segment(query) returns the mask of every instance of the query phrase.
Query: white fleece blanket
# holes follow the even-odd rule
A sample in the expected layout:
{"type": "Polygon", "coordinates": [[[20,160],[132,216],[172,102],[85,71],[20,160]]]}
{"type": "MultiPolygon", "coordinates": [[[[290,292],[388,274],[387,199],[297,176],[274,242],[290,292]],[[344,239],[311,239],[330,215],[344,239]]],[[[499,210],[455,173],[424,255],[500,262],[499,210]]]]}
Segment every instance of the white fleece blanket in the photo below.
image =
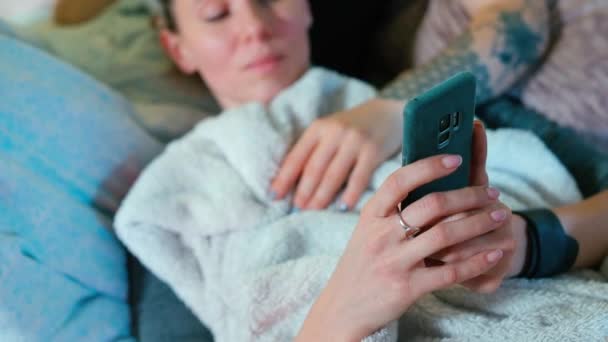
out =
{"type": "MultiPolygon", "coordinates": [[[[290,198],[280,201],[272,201],[269,188],[270,182],[287,150],[310,123],[320,116],[354,106],[374,95],[373,89],[362,83],[322,69],[313,68],[266,107],[259,104],[250,104],[203,121],[184,137],[172,143],[143,173],[125,200],[116,217],[115,224],[120,240],[155,274],[170,285],[177,294],[212,331],[217,341],[289,341],[297,333],[309,309],[330,276],[357,222],[358,213],[339,213],[334,205],[326,211],[291,213],[290,198]]],[[[594,340],[608,335],[608,284],[600,273],[586,271],[547,280],[512,280],[493,295],[478,295],[457,287],[425,296],[398,321],[367,338],[374,341],[396,341],[399,333],[404,339],[484,339],[529,341],[536,338],[549,340],[565,336],[594,340]]],[[[575,182],[553,155],[532,134],[514,130],[488,132],[489,149],[488,170],[493,184],[502,190],[502,200],[514,209],[560,205],[581,199],[575,182]]],[[[378,168],[367,192],[357,206],[358,211],[388,175],[400,166],[398,155],[378,168]]]]}

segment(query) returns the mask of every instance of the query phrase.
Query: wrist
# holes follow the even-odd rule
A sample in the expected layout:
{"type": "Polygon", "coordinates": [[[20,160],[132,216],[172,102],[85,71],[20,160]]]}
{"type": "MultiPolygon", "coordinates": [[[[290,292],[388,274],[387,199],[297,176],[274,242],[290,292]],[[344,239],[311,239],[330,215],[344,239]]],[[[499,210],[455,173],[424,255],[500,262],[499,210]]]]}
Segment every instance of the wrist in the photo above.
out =
{"type": "Polygon", "coordinates": [[[526,228],[527,230],[527,222],[520,215],[514,214],[512,217],[512,227],[514,238],[517,241],[515,251],[511,263],[510,268],[507,274],[507,277],[514,277],[520,274],[526,262],[527,255],[528,249],[528,242],[526,228]]]}
{"type": "Polygon", "coordinates": [[[372,114],[376,119],[376,124],[371,125],[373,128],[372,136],[374,136],[375,141],[381,142],[380,147],[381,148],[380,155],[383,160],[392,156],[396,153],[400,151],[402,142],[403,112],[405,101],[377,97],[370,100],[364,105],[368,106],[367,112],[372,114]]]}
{"type": "Polygon", "coordinates": [[[375,97],[367,102],[373,106],[378,111],[395,114],[401,117],[406,101],[386,98],[375,97]]]}
{"type": "Polygon", "coordinates": [[[553,211],[549,209],[534,209],[517,212],[526,222],[527,244],[527,254],[526,261],[522,270],[518,275],[519,276],[530,278],[539,278],[553,276],[570,270],[574,264],[578,254],[579,248],[578,241],[567,234],[562,225],[559,219],[553,211]]]}
{"type": "Polygon", "coordinates": [[[357,325],[353,322],[344,322],[344,317],[343,313],[335,312],[326,300],[326,297],[322,294],[317,300],[311,308],[295,340],[297,342],[307,342],[342,341],[346,342],[355,341],[361,341],[365,336],[360,336],[353,328],[357,325]]]}

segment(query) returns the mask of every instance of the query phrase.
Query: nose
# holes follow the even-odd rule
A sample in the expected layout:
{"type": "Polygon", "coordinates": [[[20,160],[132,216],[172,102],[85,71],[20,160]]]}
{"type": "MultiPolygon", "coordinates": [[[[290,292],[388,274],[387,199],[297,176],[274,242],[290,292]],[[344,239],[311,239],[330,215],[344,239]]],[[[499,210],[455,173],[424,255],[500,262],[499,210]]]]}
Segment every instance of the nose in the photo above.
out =
{"type": "Polygon", "coordinates": [[[260,1],[252,0],[241,1],[242,5],[239,18],[239,23],[241,36],[244,41],[267,40],[272,36],[272,10],[266,5],[260,4],[260,1]]]}

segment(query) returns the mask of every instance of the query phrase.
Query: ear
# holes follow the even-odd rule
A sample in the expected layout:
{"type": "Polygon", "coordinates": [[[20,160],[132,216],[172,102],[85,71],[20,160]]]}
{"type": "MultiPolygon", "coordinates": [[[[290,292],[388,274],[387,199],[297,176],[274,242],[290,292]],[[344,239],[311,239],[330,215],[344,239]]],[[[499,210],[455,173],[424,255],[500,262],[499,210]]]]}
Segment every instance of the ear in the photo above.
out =
{"type": "Polygon", "coordinates": [[[312,13],[309,12],[307,25],[307,29],[310,29],[312,26],[314,22],[314,18],[312,14],[312,13]]]}
{"type": "Polygon", "coordinates": [[[160,30],[159,39],[162,46],[165,51],[171,59],[184,74],[194,74],[197,70],[186,47],[184,46],[182,37],[178,34],[164,28],[160,30]]]}

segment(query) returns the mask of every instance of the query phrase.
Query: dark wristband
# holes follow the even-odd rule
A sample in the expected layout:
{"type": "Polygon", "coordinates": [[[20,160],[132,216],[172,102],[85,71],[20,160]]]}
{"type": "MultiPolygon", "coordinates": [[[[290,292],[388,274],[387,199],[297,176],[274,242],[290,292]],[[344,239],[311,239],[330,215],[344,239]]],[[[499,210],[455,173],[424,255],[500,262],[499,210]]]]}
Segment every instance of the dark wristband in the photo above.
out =
{"type": "Polygon", "coordinates": [[[571,268],[575,261],[578,254],[578,242],[567,234],[564,230],[557,216],[549,209],[536,209],[516,212],[514,212],[524,218],[527,224],[526,231],[528,240],[527,249],[526,260],[521,272],[517,277],[536,278],[547,277],[566,272],[571,268]]]}

